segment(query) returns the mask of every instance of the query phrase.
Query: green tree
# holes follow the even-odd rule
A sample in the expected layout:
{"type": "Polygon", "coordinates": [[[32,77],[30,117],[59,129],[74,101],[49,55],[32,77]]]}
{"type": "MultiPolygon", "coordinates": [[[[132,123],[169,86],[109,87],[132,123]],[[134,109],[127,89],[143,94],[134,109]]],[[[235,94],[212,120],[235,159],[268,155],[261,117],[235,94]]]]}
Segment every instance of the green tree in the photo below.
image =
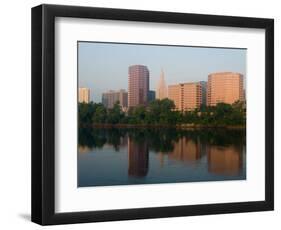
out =
{"type": "Polygon", "coordinates": [[[93,123],[105,123],[107,115],[107,113],[106,108],[102,105],[104,104],[96,104],[95,113],[94,111],[93,118],[93,123]]]}
{"type": "Polygon", "coordinates": [[[192,111],[184,111],[184,112],[175,110],[175,105],[173,101],[166,98],[162,100],[155,100],[149,103],[147,106],[141,105],[129,108],[127,113],[123,112],[119,102],[116,102],[112,109],[106,109],[102,103],[79,103],[78,108],[79,126],[89,125],[94,123],[123,124],[167,124],[171,125],[180,124],[196,124],[220,126],[229,125],[246,125],[246,113],[245,102],[238,101],[232,104],[232,105],[224,103],[219,103],[215,106],[201,106],[200,109],[196,109],[192,111]]]}
{"type": "Polygon", "coordinates": [[[92,119],[94,112],[94,107],[93,103],[88,103],[90,104],[84,103],[79,103],[78,106],[78,116],[79,122],[78,120],[79,125],[86,124],[90,124],[92,123],[92,119]]]}
{"type": "Polygon", "coordinates": [[[145,107],[141,105],[141,106],[136,107],[133,112],[133,115],[135,119],[135,122],[139,124],[143,124],[145,123],[146,113],[146,109],[145,107]]]}
{"type": "Polygon", "coordinates": [[[114,124],[120,123],[120,122],[123,118],[125,116],[121,108],[119,101],[118,101],[114,104],[113,108],[108,110],[107,121],[107,123],[114,124]]]}
{"type": "Polygon", "coordinates": [[[160,123],[161,124],[170,124],[175,122],[175,118],[176,120],[178,113],[177,115],[176,111],[172,111],[175,109],[175,105],[173,101],[166,98],[166,99],[159,100],[159,99],[153,101],[149,103],[147,110],[147,116],[146,121],[149,123],[156,124],[160,123]]]}

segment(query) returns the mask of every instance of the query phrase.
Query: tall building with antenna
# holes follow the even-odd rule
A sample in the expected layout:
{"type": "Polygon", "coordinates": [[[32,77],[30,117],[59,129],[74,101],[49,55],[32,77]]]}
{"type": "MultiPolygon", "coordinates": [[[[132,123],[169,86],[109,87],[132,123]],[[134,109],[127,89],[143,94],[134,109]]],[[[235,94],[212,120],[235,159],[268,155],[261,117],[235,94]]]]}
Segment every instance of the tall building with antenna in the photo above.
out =
{"type": "Polygon", "coordinates": [[[156,99],[161,99],[159,100],[166,98],[167,98],[168,94],[167,96],[167,86],[165,80],[165,78],[164,73],[162,68],[161,71],[160,78],[157,85],[156,94],[156,99]]]}

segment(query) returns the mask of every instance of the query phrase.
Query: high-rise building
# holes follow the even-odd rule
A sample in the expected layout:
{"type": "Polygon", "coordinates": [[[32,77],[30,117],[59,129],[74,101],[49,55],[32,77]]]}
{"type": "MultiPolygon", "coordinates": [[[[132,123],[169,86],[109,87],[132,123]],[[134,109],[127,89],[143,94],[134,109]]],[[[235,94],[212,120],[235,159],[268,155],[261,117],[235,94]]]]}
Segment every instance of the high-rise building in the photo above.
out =
{"type": "Polygon", "coordinates": [[[163,70],[161,70],[161,72],[160,79],[159,79],[156,91],[156,99],[160,99],[161,100],[165,98],[167,98],[168,94],[167,96],[167,88],[166,84],[163,70]]]}
{"type": "Polygon", "coordinates": [[[200,81],[199,83],[201,84],[202,90],[202,105],[207,105],[207,82],[205,81],[200,81]]]}
{"type": "Polygon", "coordinates": [[[78,99],[79,103],[89,103],[90,101],[90,89],[88,88],[82,87],[80,88],[79,86],[79,92],[78,99]]]}
{"type": "Polygon", "coordinates": [[[122,108],[127,108],[128,106],[128,93],[123,89],[122,89],[118,91],[111,90],[102,94],[102,104],[107,108],[113,108],[114,104],[118,102],[122,108]]]}
{"type": "Polygon", "coordinates": [[[129,67],[128,88],[128,106],[131,107],[137,106],[139,105],[143,105],[147,104],[148,100],[149,82],[149,71],[147,67],[143,65],[133,65],[129,67]]]}
{"type": "Polygon", "coordinates": [[[227,72],[222,72],[218,73],[213,73],[208,75],[207,92],[207,105],[210,106],[214,106],[218,103],[224,103],[231,104],[239,100],[239,101],[243,101],[244,96],[243,89],[243,75],[239,73],[227,72]]]}
{"type": "Polygon", "coordinates": [[[155,91],[149,90],[148,93],[148,102],[150,102],[154,100],[155,100],[155,91]]]}
{"type": "Polygon", "coordinates": [[[199,82],[196,82],[192,83],[183,83],[175,85],[169,85],[168,88],[168,99],[173,100],[176,108],[176,110],[185,111],[193,110],[199,108],[201,108],[200,107],[202,103],[202,86],[199,82]]]}
{"type": "Polygon", "coordinates": [[[168,98],[174,102],[175,106],[176,109],[178,110],[182,110],[183,107],[182,102],[183,98],[182,100],[182,88],[181,84],[176,84],[178,85],[169,85],[168,88],[168,98]]]}
{"type": "Polygon", "coordinates": [[[243,93],[243,101],[246,101],[246,92],[244,88],[243,93]]]}

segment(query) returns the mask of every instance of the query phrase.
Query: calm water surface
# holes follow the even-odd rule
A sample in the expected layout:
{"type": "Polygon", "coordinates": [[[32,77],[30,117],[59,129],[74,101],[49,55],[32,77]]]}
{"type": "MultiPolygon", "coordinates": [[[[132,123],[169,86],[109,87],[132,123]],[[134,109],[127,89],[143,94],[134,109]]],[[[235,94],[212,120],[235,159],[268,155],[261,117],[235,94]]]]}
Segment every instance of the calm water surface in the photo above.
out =
{"type": "Polygon", "coordinates": [[[246,148],[245,131],[209,130],[191,131],[171,129],[79,129],[78,166],[78,187],[117,185],[140,184],[166,183],[208,181],[235,180],[242,180],[246,179],[246,148]]]}

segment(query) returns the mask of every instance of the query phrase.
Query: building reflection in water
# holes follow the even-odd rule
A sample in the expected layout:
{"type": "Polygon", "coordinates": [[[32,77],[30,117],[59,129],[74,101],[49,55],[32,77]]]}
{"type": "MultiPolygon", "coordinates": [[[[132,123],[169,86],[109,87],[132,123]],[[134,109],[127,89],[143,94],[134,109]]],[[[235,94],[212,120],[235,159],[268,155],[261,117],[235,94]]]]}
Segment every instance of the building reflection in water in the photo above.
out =
{"type": "Polygon", "coordinates": [[[182,137],[184,138],[180,138],[179,141],[174,144],[174,149],[168,156],[169,159],[177,160],[182,161],[195,161],[201,158],[202,152],[202,151],[199,139],[197,142],[196,142],[186,137],[182,137]]]}
{"type": "Polygon", "coordinates": [[[208,171],[211,173],[223,175],[238,175],[240,172],[242,168],[242,148],[239,148],[232,146],[225,147],[221,146],[208,146],[207,150],[208,158],[208,171]]]}
{"type": "Polygon", "coordinates": [[[149,162],[149,151],[147,142],[145,141],[139,143],[135,142],[132,138],[128,137],[128,174],[129,176],[138,177],[144,177],[146,176],[148,172],[149,162]]]}
{"type": "MultiPolygon", "coordinates": [[[[182,137],[172,142],[173,150],[170,149],[166,152],[157,152],[159,162],[161,167],[166,167],[166,161],[174,161],[191,163],[191,165],[199,165],[202,163],[206,165],[209,173],[224,176],[237,176],[242,172],[243,162],[243,147],[239,145],[237,146],[232,145],[226,146],[213,145],[199,139],[201,138],[192,139],[188,137],[182,137]]],[[[111,142],[103,144],[103,148],[109,147],[111,148],[115,145],[115,151],[119,151],[119,148],[127,148],[128,156],[128,175],[132,177],[144,177],[148,174],[149,166],[149,152],[154,150],[149,141],[145,138],[138,140],[128,135],[123,135],[118,140],[113,138],[111,142]]],[[[98,149],[80,145],[78,149],[79,153],[86,154],[97,150],[98,149]]]]}

